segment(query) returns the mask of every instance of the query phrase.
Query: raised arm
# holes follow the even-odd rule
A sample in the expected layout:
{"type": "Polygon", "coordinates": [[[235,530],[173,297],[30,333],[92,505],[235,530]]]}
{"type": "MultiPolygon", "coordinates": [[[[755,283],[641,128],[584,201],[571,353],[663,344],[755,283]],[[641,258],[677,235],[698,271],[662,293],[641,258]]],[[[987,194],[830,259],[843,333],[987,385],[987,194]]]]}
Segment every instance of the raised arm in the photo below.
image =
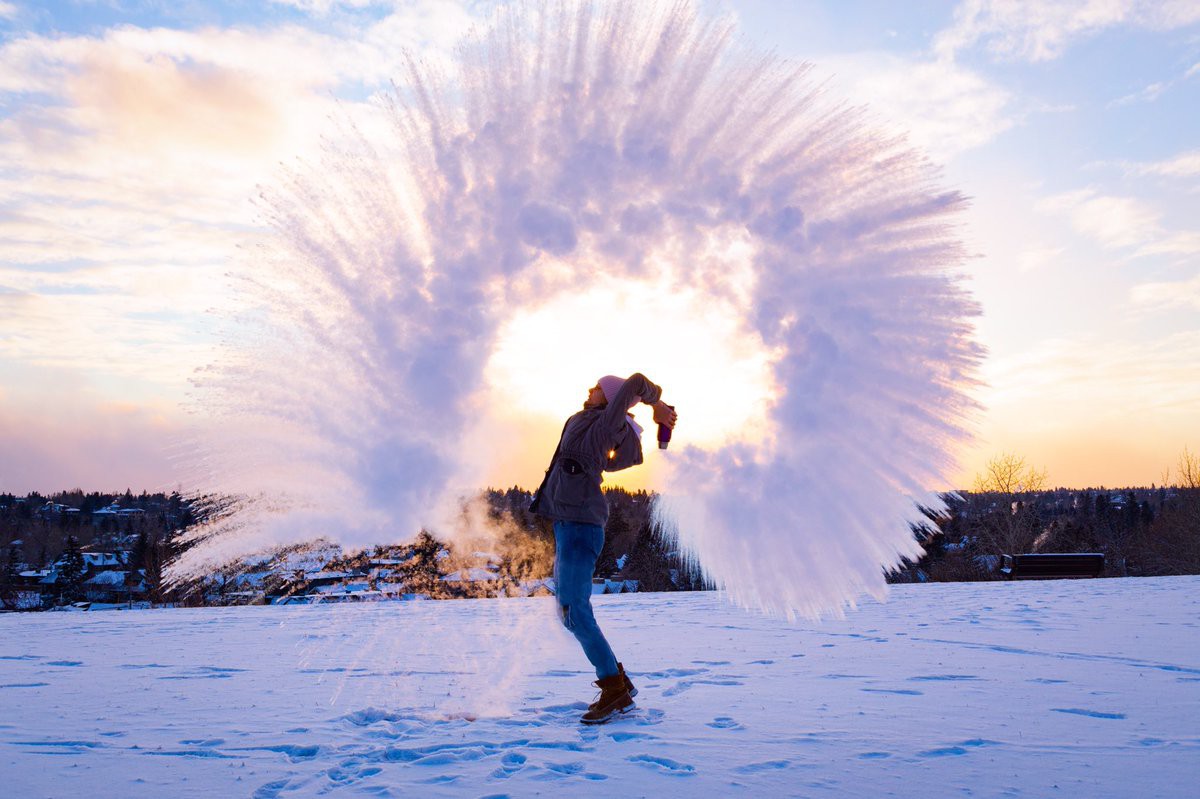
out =
{"type": "Polygon", "coordinates": [[[662,389],[639,372],[628,377],[618,391],[616,397],[609,402],[603,417],[603,424],[614,436],[624,428],[627,411],[640,401],[648,405],[655,405],[661,399],[662,389]]]}

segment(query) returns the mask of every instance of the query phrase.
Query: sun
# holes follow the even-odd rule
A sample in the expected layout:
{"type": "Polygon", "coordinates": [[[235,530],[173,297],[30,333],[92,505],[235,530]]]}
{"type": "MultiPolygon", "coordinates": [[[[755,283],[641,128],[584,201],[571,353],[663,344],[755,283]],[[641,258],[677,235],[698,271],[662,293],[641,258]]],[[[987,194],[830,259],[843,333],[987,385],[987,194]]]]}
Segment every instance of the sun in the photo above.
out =
{"type": "MultiPolygon", "coordinates": [[[[744,324],[744,313],[731,298],[710,296],[696,288],[680,285],[666,269],[649,278],[594,284],[582,292],[563,292],[540,305],[515,315],[501,330],[486,370],[486,408],[491,434],[507,441],[490,484],[537,484],[565,419],[581,408],[590,388],[602,374],[628,375],[639,371],[664,388],[663,400],[677,407],[680,417],[671,448],[693,446],[712,450],[737,441],[758,441],[768,433],[767,412],[774,396],[773,353],[744,324]]],[[[656,448],[650,409],[640,405],[631,412],[645,429],[646,467],[606,476],[606,484],[634,488],[653,487],[656,468],[649,451],[656,448]]]]}

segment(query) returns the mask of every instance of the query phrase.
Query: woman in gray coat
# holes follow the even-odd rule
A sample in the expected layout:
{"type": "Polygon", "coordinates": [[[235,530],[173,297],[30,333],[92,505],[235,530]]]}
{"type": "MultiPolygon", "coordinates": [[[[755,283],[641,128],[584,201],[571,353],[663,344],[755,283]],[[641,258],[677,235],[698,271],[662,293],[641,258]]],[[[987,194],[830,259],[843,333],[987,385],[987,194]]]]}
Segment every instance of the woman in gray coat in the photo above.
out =
{"type": "Polygon", "coordinates": [[[661,401],[661,389],[638,372],[626,379],[613,376],[602,377],[590,391],[583,409],[566,421],[558,448],[530,509],[554,520],[556,548],[555,571],[556,594],[562,623],[575,635],[596,671],[600,697],[580,719],[585,723],[600,723],[632,708],[635,690],[597,624],[591,606],[591,580],[604,540],[604,529],[608,516],[608,505],[601,489],[602,471],[617,471],[642,463],[641,430],[628,411],[639,402],[652,406],[654,422],[673,428],[677,417],[674,410],[661,401]]]}

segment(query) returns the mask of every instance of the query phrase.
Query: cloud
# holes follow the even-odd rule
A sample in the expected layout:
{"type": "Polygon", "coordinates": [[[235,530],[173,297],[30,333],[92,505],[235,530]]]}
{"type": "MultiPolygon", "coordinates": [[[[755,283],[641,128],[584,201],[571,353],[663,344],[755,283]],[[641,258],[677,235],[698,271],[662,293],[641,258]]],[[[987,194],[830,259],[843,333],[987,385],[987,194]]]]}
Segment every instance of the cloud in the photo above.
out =
{"type": "Polygon", "coordinates": [[[280,106],[278,88],[233,69],[217,64],[180,62],[163,55],[145,58],[115,50],[90,55],[66,82],[66,99],[81,112],[77,117],[101,137],[117,140],[130,150],[186,150],[194,158],[197,150],[262,156],[276,148],[286,127],[285,109],[280,106]]]}
{"type": "Polygon", "coordinates": [[[958,477],[961,484],[968,484],[973,473],[999,451],[1015,451],[1048,470],[1053,484],[1070,486],[1147,484],[1158,479],[1163,466],[1171,462],[1184,443],[1199,440],[1200,428],[1200,331],[1187,331],[1150,340],[1094,335],[1046,340],[1015,355],[986,361],[982,376],[988,385],[980,398],[989,410],[980,431],[980,444],[958,477]]]}
{"type": "MultiPolygon", "coordinates": [[[[1174,427],[1180,436],[1189,429],[1196,431],[1200,413],[1200,331],[1185,331],[1149,341],[1119,341],[1093,336],[1047,340],[1013,357],[992,359],[983,368],[983,378],[989,386],[982,399],[989,408],[990,425],[1034,437],[1045,431],[1060,429],[1103,431],[1105,439],[1122,439],[1122,434],[1112,426],[1128,423],[1130,409],[1136,409],[1142,418],[1166,429],[1174,427]]],[[[1190,290],[1196,292],[1197,281],[1190,281],[1190,290]]],[[[1137,430],[1129,430],[1125,437],[1137,435],[1137,430]]]]}
{"type": "Polygon", "coordinates": [[[995,57],[1036,62],[1058,58],[1074,41],[1092,36],[1110,27],[1123,26],[1156,30],[1171,30],[1200,22],[1200,6],[1191,0],[1060,0],[1056,3],[1037,0],[965,0],[955,9],[953,25],[935,35],[934,50],[942,57],[952,58],[959,52],[980,43],[995,57]]]}
{"type": "Polygon", "coordinates": [[[1142,176],[1156,176],[1170,178],[1191,178],[1200,176],[1200,149],[1195,149],[1160,161],[1139,163],[1126,161],[1123,165],[1127,174],[1142,176]]]}
{"type": "Polygon", "coordinates": [[[1200,254],[1200,232],[1190,231],[1181,231],[1166,234],[1149,242],[1140,248],[1134,255],[1140,256],[1159,255],[1170,255],[1187,256],[1200,254]]]}
{"type": "Polygon", "coordinates": [[[434,1],[395,4],[383,17],[343,21],[321,33],[296,24],[187,30],[121,26],[90,35],[69,36],[24,34],[0,43],[0,98],[6,105],[0,129],[0,383],[13,381],[17,364],[51,365],[112,379],[143,381],[172,398],[182,396],[190,370],[211,360],[212,330],[205,310],[228,303],[225,273],[239,247],[253,246],[260,231],[252,202],[257,186],[278,176],[281,164],[316,156],[319,134],[329,129],[333,115],[375,125],[368,101],[334,99],[333,92],[359,97],[401,72],[407,52],[429,62],[443,58],[470,19],[457,4],[434,1]]]}
{"type": "Polygon", "coordinates": [[[1155,82],[1150,84],[1138,91],[1124,96],[1113,101],[1109,106],[1121,106],[1128,105],[1140,102],[1153,102],[1159,98],[1170,86],[1172,82],[1155,82]]]}
{"type": "Polygon", "coordinates": [[[847,95],[867,102],[873,112],[887,122],[895,123],[909,132],[910,140],[940,160],[947,160],[965,151],[982,146],[1016,124],[1011,95],[972,70],[949,61],[914,60],[886,53],[863,53],[824,59],[819,66],[835,73],[837,81],[845,87],[847,95]]]}
{"type": "Polygon", "coordinates": [[[1035,205],[1035,210],[1067,217],[1076,231],[1110,248],[1126,248],[1148,243],[1160,234],[1159,216],[1157,212],[1142,201],[1126,197],[1117,197],[1099,194],[1096,190],[1088,188],[1052,195],[1041,200],[1035,205]]]}
{"type": "Polygon", "coordinates": [[[1131,300],[1143,309],[1150,312],[1176,310],[1176,309],[1200,311],[1200,273],[1189,280],[1145,283],[1132,287],[1131,300]]]}
{"type": "Polygon", "coordinates": [[[1035,204],[1035,211],[1066,217],[1076,232],[1095,241],[1105,248],[1131,250],[1134,257],[1157,255],[1192,255],[1200,253],[1200,231],[1169,231],[1162,226],[1160,212],[1148,203],[1136,198],[1105,195],[1090,187],[1045,197],[1035,204]]]}
{"type": "Polygon", "coordinates": [[[0,0],[0,19],[15,19],[20,12],[20,9],[13,3],[0,0]]]}
{"type": "Polygon", "coordinates": [[[374,6],[391,5],[387,0],[269,0],[274,4],[292,7],[319,16],[325,16],[335,10],[348,9],[361,9],[374,6]]]}
{"type": "Polygon", "coordinates": [[[1163,81],[1153,82],[1140,90],[1121,97],[1109,103],[1108,107],[1119,107],[1141,102],[1149,103],[1156,101],[1168,91],[1177,85],[1193,77],[1200,68],[1200,63],[1188,69],[1183,75],[1163,81]]]}

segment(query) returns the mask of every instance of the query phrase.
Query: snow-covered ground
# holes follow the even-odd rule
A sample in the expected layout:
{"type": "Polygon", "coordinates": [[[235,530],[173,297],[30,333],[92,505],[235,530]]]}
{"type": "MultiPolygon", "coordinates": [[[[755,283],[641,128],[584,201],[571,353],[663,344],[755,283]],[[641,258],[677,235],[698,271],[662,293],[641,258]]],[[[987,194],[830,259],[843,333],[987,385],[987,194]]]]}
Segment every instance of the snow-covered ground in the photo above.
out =
{"type": "Polygon", "coordinates": [[[637,713],[600,728],[583,727],[575,720],[592,696],[585,660],[553,618],[553,598],[85,613],[0,615],[0,792],[10,797],[423,796],[896,796],[1193,797],[1200,765],[1200,578],[1178,578],[900,586],[886,604],[866,604],[843,621],[791,624],[731,608],[716,593],[597,596],[598,616],[641,690],[637,713]]]}

